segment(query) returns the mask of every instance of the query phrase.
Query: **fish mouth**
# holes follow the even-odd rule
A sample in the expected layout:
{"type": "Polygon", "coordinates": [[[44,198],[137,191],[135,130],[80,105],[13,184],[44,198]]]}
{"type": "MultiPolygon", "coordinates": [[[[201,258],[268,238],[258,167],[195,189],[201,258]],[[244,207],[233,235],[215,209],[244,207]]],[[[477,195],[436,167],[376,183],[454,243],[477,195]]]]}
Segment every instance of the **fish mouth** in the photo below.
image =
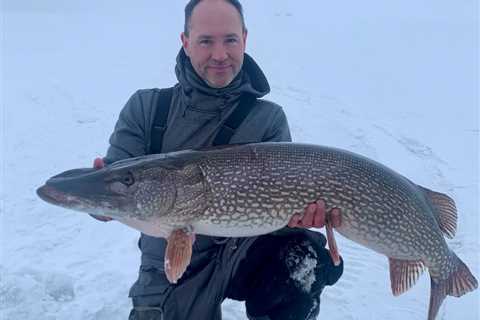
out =
{"type": "Polygon", "coordinates": [[[47,202],[52,201],[60,202],[64,204],[72,204],[77,203],[81,198],[85,201],[97,199],[110,196],[112,195],[108,187],[108,169],[81,168],[83,169],[77,169],[69,170],[52,177],[46,181],[45,185],[39,189],[37,193],[40,197],[44,196],[47,202]]]}
{"type": "Polygon", "coordinates": [[[117,214],[119,209],[127,207],[134,209],[131,199],[110,189],[109,184],[109,170],[105,168],[101,169],[86,168],[84,169],[76,169],[63,172],[47,180],[45,184],[37,189],[36,192],[39,198],[50,204],[61,207],[91,214],[102,215],[108,214],[113,215],[117,214]]]}
{"type": "Polygon", "coordinates": [[[48,185],[44,185],[36,190],[37,195],[44,201],[51,204],[59,206],[69,206],[78,205],[80,201],[76,201],[72,196],[67,195],[64,193],[59,191],[55,188],[48,185]]]}
{"type": "Polygon", "coordinates": [[[35,191],[40,198],[48,203],[55,205],[69,208],[82,205],[82,198],[85,201],[98,195],[102,195],[106,194],[105,183],[103,183],[102,174],[102,169],[99,170],[91,168],[79,169],[69,170],[52,177],[42,186],[35,191]]]}

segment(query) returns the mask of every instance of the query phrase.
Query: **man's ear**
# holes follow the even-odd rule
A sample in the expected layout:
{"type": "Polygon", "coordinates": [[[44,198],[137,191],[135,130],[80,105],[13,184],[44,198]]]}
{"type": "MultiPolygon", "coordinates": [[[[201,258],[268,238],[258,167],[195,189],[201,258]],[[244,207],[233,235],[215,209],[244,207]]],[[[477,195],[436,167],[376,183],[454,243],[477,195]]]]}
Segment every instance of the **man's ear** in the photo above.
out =
{"type": "Polygon", "coordinates": [[[183,31],[181,34],[181,39],[182,45],[187,56],[189,56],[189,38],[183,31]]]}
{"type": "Polygon", "coordinates": [[[244,30],[242,35],[244,48],[246,48],[246,42],[248,34],[248,30],[246,29],[244,30]]]}

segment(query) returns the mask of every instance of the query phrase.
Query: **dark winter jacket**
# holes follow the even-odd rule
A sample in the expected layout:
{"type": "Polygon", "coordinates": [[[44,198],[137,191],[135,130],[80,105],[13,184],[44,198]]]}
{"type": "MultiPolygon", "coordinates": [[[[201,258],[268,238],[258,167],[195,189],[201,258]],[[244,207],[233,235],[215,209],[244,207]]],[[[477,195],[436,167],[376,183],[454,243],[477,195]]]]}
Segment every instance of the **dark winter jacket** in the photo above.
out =
{"type": "MultiPolygon", "coordinates": [[[[272,141],[291,141],[289,129],[285,115],[281,107],[269,101],[260,99],[271,90],[263,73],[253,59],[246,54],[242,70],[228,87],[220,89],[211,88],[195,73],[188,57],[181,50],[177,58],[176,72],[178,83],[174,88],[167,124],[167,129],[164,135],[162,152],[168,152],[211,145],[222,124],[238,105],[240,96],[244,94],[253,94],[258,99],[253,109],[234,134],[230,143],[238,143],[272,141]]],[[[138,90],[129,100],[121,112],[110,141],[110,146],[104,161],[110,163],[126,158],[148,154],[151,147],[150,137],[154,111],[157,105],[159,90],[155,89],[138,90]]],[[[164,278],[163,274],[164,254],[166,243],[164,239],[155,238],[142,234],[139,244],[142,254],[140,278],[133,286],[130,292],[130,296],[149,295],[165,292],[167,284],[166,281],[152,281],[150,273],[143,273],[141,271],[158,270],[160,278],[164,278]]],[[[197,235],[191,263],[184,276],[186,278],[204,268],[213,259],[222,259],[229,260],[229,250],[240,248],[245,251],[255,238],[223,239],[197,235]]],[[[246,252],[236,252],[237,257],[241,257],[246,252]]],[[[230,272],[234,272],[236,266],[232,264],[230,272]]],[[[236,264],[236,259],[230,262],[236,264]]]]}

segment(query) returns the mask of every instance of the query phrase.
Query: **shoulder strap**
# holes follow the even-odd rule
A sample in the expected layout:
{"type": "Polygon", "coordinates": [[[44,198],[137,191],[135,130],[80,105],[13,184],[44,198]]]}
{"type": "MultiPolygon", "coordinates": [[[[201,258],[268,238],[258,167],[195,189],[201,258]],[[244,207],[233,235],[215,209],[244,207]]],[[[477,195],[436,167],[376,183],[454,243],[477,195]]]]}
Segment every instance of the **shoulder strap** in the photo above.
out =
{"type": "Polygon", "coordinates": [[[239,105],[235,109],[232,114],[228,117],[222,126],[215,138],[212,145],[215,146],[228,144],[236,130],[252,110],[255,104],[256,99],[253,95],[245,94],[240,99],[239,105]]]}
{"type": "MultiPolygon", "coordinates": [[[[163,139],[167,126],[167,121],[172,98],[173,92],[173,88],[160,89],[160,91],[155,112],[155,116],[151,132],[151,142],[150,153],[153,154],[162,152],[163,139]]],[[[245,95],[239,99],[241,99],[238,105],[233,112],[227,119],[220,129],[214,140],[212,145],[215,146],[228,144],[231,138],[237,129],[254,107],[256,99],[253,95],[245,95]]]]}
{"type": "Polygon", "coordinates": [[[161,153],[163,141],[163,137],[167,127],[167,121],[172,99],[173,93],[173,88],[166,88],[160,90],[155,111],[155,116],[151,132],[151,142],[150,153],[153,154],[157,153],[161,153]]]}

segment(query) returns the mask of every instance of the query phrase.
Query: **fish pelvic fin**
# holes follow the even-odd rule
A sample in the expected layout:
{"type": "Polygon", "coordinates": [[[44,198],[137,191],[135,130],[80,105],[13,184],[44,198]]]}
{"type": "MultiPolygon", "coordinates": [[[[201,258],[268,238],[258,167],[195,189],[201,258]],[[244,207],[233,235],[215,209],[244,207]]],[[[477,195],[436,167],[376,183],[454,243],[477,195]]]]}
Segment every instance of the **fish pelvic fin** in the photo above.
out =
{"type": "Polygon", "coordinates": [[[186,229],[175,229],[167,239],[167,245],[165,253],[164,265],[166,277],[170,283],[176,283],[180,279],[190,263],[192,254],[192,248],[194,240],[194,235],[186,229]]]}
{"type": "Polygon", "coordinates": [[[445,236],[451,239],[454,237],[457,229],[457,211],[455,203],[453,199],[448,196],[444,194],[433,191],[423,187],[419,186],[433,210],[434,215],[437,222],[441,230],[445,236]]]}
{"type": "Polygon", "coordinates": [[[422,261],[417,261],[401,260],[389,257],[390,273],[391,287],[393,295],[397,296],[409,290],[416,282],[425,269],[422,261]]]}
{"type": "Polygon", "coordinates": [[[466,265],[457,257],[455,253],[451,252],[454,265],[454,267],[448,278],[444,280],[440,280],[431,278],[431,291],[429,311],[428,316],[428,320],[434,320],[444,299],[447,295],[457,297],[459,297],[478,288],[478,281],[472,274],[466,265]]]}

